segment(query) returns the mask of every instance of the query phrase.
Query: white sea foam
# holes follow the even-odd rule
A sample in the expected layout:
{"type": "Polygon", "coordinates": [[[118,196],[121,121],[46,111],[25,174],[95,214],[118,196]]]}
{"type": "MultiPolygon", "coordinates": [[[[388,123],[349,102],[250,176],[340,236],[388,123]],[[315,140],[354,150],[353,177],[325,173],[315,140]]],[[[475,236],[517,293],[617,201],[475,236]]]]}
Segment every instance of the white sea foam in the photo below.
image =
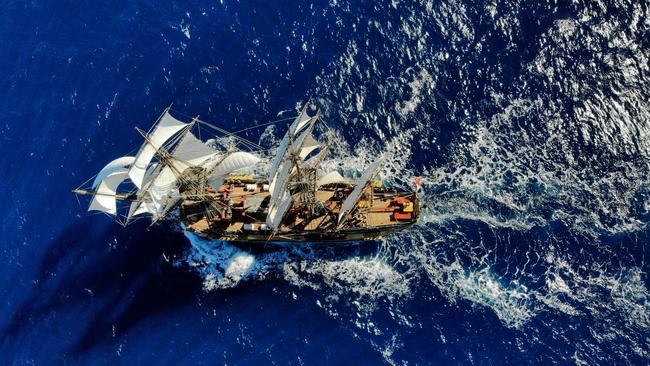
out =
{"type": "MultiPolygon", "coordinates": [[[[425,177],[424,209],[418,226],[384,240],[379,254],[367,257],[325,255],[309,249],[285,247],[268,254],[252,254],[224,243],[194,245],[189,257],[206,279],[206,289],[213,290],[272,277],[287,281],[295,298],[299,288],[317,293],[319,306],[333,318],[345,320],[368,335],[387,334],[387,326],[372,317],[377,312],[387,310],[392,320],[408,327],[415,322],[400,311],[425,280],[433,284],[449,302],[473,304],[478,311],[494,313],[505,326],[524,330],[539,314],[599,319],[588,327],[595,338],[575,341],[574,362],[592,364],[596,354],[606,358],[599,346],[615,336],[623,340],[635,354],[648,358],[650,322],[643,266],[610,250],[602,240],[609,235],[644,230],[650,210],[650,113],[647,95],[648,56],[635,34],[647,28],[648,11],[632,3],[635,21],[623,22],[603,16],[605,7],[600,1],[580,12],[578,19],[559,19],[539,35],[539,48],[509,85],[500,85],[503,64],[481,66],[485,57],[492,57],[488,36],[473,28],[471,17],[484,16],[494,34],[505,39],[504,58],[520,37],[522,2],[494,3],[480,9],[453,2],[400,3],[401,18],[352,20],[358,34],[316,79],[310,94],[316,95],[327,123],[360,139],[347,141],[340,132],[334,135],[331,159],[323,165],[354,176],[382,153],[388,160],[381,177],[400,187],[411,187],[415,175],[425,177]],[[416,166],[427,158],[411,156],[414,145],[442,156],[443,164],[416,166]],[[438,138],[448,132],[442,128],[460,129],[446,150],[439,149],[438,138]],[[453,80],[461,90],[448,99],[440,90],[453,80]],[[568,231],[567,238],[554,238],[554,226],[559,224],[568,231]],[[486,107],[470,104],[474,93],[482,93],[486,107]],[[477,91],[472,75],[492,81],[477,91]],[[354,315],[341,314],[341,307],[351,309],[354,315]],[[549,236],[535,234],[545,228],[549,236]],[[586,30],[585,21],[594,25],[586,30]]],[[[397,334],[393,342],[373,343],[390,364],[401,345],[397,334]]],[[[267,147],[277,144],[279,129],[268,127],[261,140],[267,147]]],[[[328,11],[337,12],[351,7],[346,1],[336,1],[328,11]]],[[[256,101],[268,100],[262,88],[254,92],[256,101]]],[[[378,9],[390,11],[391,4],[377,4],[378,9]]],[[[550,331],[559,340],[564,335],[550,331]]]]}

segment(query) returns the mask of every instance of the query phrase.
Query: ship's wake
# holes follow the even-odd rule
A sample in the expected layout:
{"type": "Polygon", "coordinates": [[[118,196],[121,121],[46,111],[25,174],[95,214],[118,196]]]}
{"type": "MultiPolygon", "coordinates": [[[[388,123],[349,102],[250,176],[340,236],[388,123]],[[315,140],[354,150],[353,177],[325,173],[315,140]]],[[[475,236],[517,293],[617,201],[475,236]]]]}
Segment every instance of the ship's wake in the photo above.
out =
{"type": "MultiPolygon", "coordinates": [[[[545,146],[516,145],[517,154],[504,152],[497,144],[517,140],[500,132],[502,128],[486,127],[477,129],[475,143],[463,146],[470,154],[461,154],[445,167],[420,171],[425,180],[422,215],[416,227],[373,244],[375,249],[338,251],[308,246],[276,246],[266,251],[257,251],[222,242],[206,242],[188,233],[193,246],[184,261],[202,274],[206,292],[272,278],[287,281],[292,296],[298,300],[292,287],[317,293],[319,306],[331,316],[347,322],[356,333],[365,334],[390,363],[400,347],[394,324],[410,330],[432,320],[415,318],[405,311],[414,298],[437,298],[462,309],[495,315],[506,329],[523,330],[536,325],[552,328],[559,319],[567,318],[576,323],[585,318],[600,320],[586,325],[593,339],[579,339],[575,345],[577,358],[583,357],[597,344],[601,345],[614,334],[638,357],[649,357],[646,333],[650,330],[648,291],[644,282],[647,264],[642,260],[647,238],[648,184],[632,164],[605,174],[598,182],[589,184],[550,159],[541,161],[548,166],[540,170],[527,169],[524,161],[550,148],[545,146]],[[433,288],[434,294],[421,294],[428,288],[433,288]],[[604,192],[619,192],[604,196],[604,192]]],[[[353,149],[342,142],[336,145],[334,158],[325,163],[325,167],[351,173],[366,165],[383,151],[388,163],[380,176],[388,183],[408,188],[418,175],[411,165],[410,144],[417,139],[418,128],[410,128],[384,144],[362,139],[353,149]]],[[[529,104],[514,106],[486,123],[492,126],[512,121],[515,113],[531,112],[529,104]]],[[[531,342],[540,341],[542,336],[533,332],[531,342]]],[[[556,331],[555,338],[565,337],[556,331]]],[[[596,357],[609,357],[600,352],[596,357]]]]}
{"type": "MultiPolygon", "coordinates": [[[[569,342],[575,354],[558,356],[561,361],[600,362],[628,359],[625,352],[646,360],[649,356],[650,309],[645,254],[650,236],[650,165],[648,85],[647,54],[639,43],[635,21],[625,29],[618,20],[595,9],[577,11],[581,18],[601,25],[587,30],[571,18],[548,21],[539,37],[542,46],[528,59],[522,59],[518,75],[504,85],[487,81],[502,79],[501,54],[481,48],[492,36],[472,27],[473,10],[455,3],[421,9],[416,5],[399,30],[383,26],[384,20],[369,22],[351,19],[362,39],[372,38],[386,46],[379,51],[361,52],[363,41],[351,39],[347,51],[320,76],[315,91],[328,123],[345,127],[325,168],[354,173],[383,154],[387,165],[380,176],[390,184],[412,189],[415,177],[422,176],[425,182],[422,217],[416,227],[378,242],[375,250],[364,253],[333,253],[306,247],[280,247],[267,253],[256,253],[224,243],[203,243],[195,237],[186,261],[203,274],[206,291],[272,278],[286,280],[292,287],[311,290],[319,296],[319,305],[332,316],[346,321],[357,334],[365,334],[390,363],[399,357],[400,336],[420,327],[446,327],[441,321],[414,316],[407,309],[415,303],[429,303],[492,316],[521,343],[549,345],[569,342]],[[428,24],[444,24],[439,34],[456,54],[420,52],[431,40],[422,29],[428,24]],[[365,69],[375,71],[376,87],[361,86],[365,69]],[[470,81],[472,77],[492,86],[478,90],[470,81]],[[624,346],[614,349],[606,340],[615,338],[624,346]],[[402,67],[401,55],[409,55],[410,67],[402,67]],[[604,54],[603,59],[584,58],[584,54],[604,54]],[[378,60],[396,67],[377,69],[378,60]],[[342,113],[340,121],[326,118],[342,113]]],[[[519,5],[510,9],[487,9],[490,26],[514,48],[513,33],[519,32],[519,5]]]]}

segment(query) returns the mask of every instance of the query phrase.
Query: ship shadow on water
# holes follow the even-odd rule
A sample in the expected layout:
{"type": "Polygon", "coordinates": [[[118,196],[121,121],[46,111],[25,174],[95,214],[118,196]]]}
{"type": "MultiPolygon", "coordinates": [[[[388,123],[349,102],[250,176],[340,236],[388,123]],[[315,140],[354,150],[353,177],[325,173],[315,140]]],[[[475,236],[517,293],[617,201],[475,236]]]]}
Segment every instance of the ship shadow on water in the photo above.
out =
{"type": "Polygon", "coordinates": [[[65,314],[70,309],[83,309],[77,320],[82,323],[81,336],[65,342],[66,354],[78,355],[127,332],[134,325],[151,314],[182,306],[196,300],[202,291],[200,278],[194,273],[175,268],[165,258],[180,256],[190,245],[183,236],[160,227],[145,230],[146,226],[137,224],[127,230],[110,224],[101,226],[87,219],[63,231],[44,251],[38,264],[33,288],[0,329],[0,349],[9,350],[18,348],[21,339],[43,328],[43,323],[53,314],[65,314]],[[88,317],[86,321],[81,322],[82,317],[88,317]]]}
{"type": "MultiPolygon", "coordinates": [[[[135,224],[126,230],[111,224],[97,225],[92,218],[88,218],[65,230],[45,249],[37,266],[33,289],[15,308],[12,314],[0,328],[0,350],[8,351],[17,349],[22,339],[41,330],[53,313],[64,322],[67,317],[73,317],[75,326],[81,326],[80,337],[62,341],[65,354],[73,357],[82,355],[95,347],[109,345],[143,320],[152,315],[200,302],[206,296],[218,303],[250,289],[250,281],[244,280],[232,287],[206,293],[202,277],[185,262],[184,258],[193,245],[184,235],[168,228],[157,226],[146,231],[146,225],[135,224]],[[79,315],[69,313],[75,309],[83,309],[79,315]]],[[[369,241],[338,245],[313,243],[309,244],[281,244],[253,245],[245,243],[205,243],[211,246],[229,245],[241,252],[257,257],[278,254],[274,267],[280,270],[287,261],[336,261],[359,256],[373,256],[379,249],[380,242],[369,241]]],[[[229,263],[220,263],[227,268],[229,263]]]]}

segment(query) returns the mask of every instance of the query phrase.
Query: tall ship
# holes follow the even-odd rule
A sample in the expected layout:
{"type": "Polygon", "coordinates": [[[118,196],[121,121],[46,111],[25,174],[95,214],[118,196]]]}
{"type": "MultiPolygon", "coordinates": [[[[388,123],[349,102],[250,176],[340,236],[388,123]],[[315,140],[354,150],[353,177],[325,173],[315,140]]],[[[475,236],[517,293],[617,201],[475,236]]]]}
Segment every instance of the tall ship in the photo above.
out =
{"type": "Polygon", "coordinates": [[[273,157],[263,159],[258,145],[197,118],[186,121],[170,108],[166,109],[149,131],[137,130],[145,141],[133,156],[122,156],[110,162],[95,176],[73,191],[77,195],[90,197],[89,211],[97,211],[111,216],[124,226],[143,218],[149,218],[152,225],[162,221],[169,221],[205,239],[245,242],[298,242],[317,243],[374,240],[407,228],[417,222],[419,214],[418,193],[387,187],[377,178],[384,162],[380,159],[368,165],[357,179],[345,177],[337,170],[325,171],[322,165],[332,146],[332,134],[322,133],[328,138],[323,143],[314,136],[318,123],[322,123],[320,130],[327,130],[318,110],[314,112],[312,103],[307,103],[289,126],[273,157]],[[216,146],[216,140],[202,141],[200,132],[207,128],[238,143],[227,146],[216,146]],[[259,166],[268,167],[264,173],[259,173],[259,166]]]}

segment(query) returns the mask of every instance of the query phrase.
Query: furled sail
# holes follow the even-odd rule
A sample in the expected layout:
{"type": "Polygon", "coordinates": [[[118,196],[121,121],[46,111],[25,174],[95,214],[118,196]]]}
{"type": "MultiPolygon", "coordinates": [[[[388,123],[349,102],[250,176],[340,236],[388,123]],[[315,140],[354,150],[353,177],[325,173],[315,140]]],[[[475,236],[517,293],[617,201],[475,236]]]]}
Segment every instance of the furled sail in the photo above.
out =
{"type": "Polygon", "coordinates": [[[113,172],[104,177],[104,178],[98,185],[90,205],[88,211],[101,211],[113,215],[117,215],[116,199],[117,189],[120,184],[128,178],[128,169],[123,169],[121,170],[113,172]]]}
{"type": "Polygon", "coordinates": [[[344,177],[337,171],[331,171],[319,179],[316,184],[316,187],[318,187],[329,184],[348,184],[350,183],[348,179],[344,177]]]}
{"type": "Polygon", "coordinates": [[[107,164],[96,176],[92,186],[95,189],[100,183],[103,180],[112,173],[126,169],[127,169],[132,165],[135,160],[135,157],[129,156],[125,156],[116,159],[107,164]]]}
{"type": "Polygon", "coordinates": [[[142,188],[145,174],[150,163],[157,151],[162,147],[177,133],[189,125],[178,120],[171,116],[166,110],[153,130],[148,136],[146,141],[139,151],[134,162],[129,171],[129,176],[133,182],[138,188],[142,188]]]}
{"type": "Polygon", "coordinates": [[[339,225],[340,224],[344,216],[355,206],[363,191],[366,187],[368,183],[375,175],[377,171],[381,166],[382,161],[380,160],[373,163],[369,166],[365,170],[362,175],[355,183],[355,187],[353,190],[343,203],[340,210],[338,218],[339,225]]]}

